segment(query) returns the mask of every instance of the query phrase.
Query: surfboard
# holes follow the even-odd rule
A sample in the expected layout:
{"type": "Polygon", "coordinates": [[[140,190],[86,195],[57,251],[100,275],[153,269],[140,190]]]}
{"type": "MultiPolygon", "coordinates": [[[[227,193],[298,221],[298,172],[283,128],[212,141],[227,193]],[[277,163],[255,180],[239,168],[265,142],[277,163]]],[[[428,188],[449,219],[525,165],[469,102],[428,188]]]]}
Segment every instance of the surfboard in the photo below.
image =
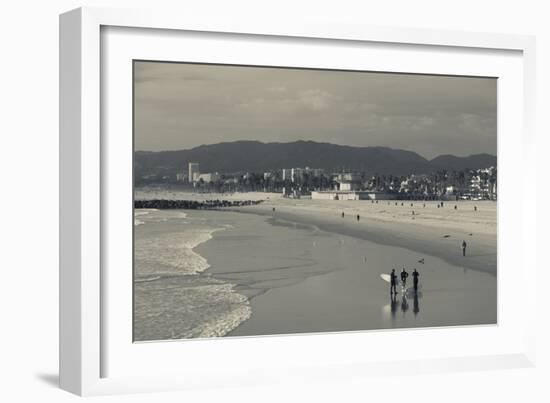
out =
{"type": "Polygon", "coordinates": [[[389,283],[391,283],[391,275],[389,274],[384,273],[379,276],[385,281],[389,283]]]}

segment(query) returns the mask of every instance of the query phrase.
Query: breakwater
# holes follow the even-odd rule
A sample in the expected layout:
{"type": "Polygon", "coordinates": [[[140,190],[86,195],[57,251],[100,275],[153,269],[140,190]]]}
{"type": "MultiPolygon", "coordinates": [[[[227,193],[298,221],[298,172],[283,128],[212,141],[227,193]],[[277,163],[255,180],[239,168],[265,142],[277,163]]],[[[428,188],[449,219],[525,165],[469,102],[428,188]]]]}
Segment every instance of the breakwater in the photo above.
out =
{"type": "Polygon", "coordinates": [[[147,208],[148,209],[212,209],[244,206],[257,205],[264,201],[262,200],[206,200],[202,201],[190,200],[172,200],[161,199],[157,200],[134,200],[134,208],[139,209],[147,208]]]}

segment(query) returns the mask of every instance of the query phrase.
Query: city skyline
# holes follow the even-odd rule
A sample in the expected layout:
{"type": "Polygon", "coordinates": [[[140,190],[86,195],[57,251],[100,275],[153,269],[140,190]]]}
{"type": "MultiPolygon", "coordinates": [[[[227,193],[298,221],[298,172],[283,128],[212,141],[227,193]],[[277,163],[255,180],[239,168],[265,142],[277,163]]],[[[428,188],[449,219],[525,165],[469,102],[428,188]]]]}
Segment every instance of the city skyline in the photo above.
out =
{"type": "Polygon", "coordinates": [[[497,155],[496,104],[496,78],[482,78],[298,69],[152,62],[135,62],[134,69],[134,115],[135,151],[162,151],[191,149],[203,145],[244,140],[287,143],[300,140],[322,142],[360,147],[377,146],[413,151],[428,159],[444,154],[463,156],[481,153],[497,155]]]}

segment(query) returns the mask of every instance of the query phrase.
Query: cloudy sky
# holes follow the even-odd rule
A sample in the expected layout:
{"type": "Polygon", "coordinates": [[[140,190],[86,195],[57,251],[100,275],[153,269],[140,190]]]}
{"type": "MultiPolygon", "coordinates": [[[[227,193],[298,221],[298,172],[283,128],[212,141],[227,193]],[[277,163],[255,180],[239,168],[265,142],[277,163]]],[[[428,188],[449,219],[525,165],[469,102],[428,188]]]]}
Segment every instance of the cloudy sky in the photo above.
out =
{"type": "Polygon", "coordinates": [[[135,62],[134,70],[135,90],[135,150],[173,150],[193,148],[200,145],[239,140],[257,140],[265,142],[287,142],[299,140],[309,140],[356,146],[384,146],[414,151],[429,159],[441,154],[467,155],[484,152],[496,155],[497,121],[497,79],[318,70],[200,65],[177,63],[135,62]]]}

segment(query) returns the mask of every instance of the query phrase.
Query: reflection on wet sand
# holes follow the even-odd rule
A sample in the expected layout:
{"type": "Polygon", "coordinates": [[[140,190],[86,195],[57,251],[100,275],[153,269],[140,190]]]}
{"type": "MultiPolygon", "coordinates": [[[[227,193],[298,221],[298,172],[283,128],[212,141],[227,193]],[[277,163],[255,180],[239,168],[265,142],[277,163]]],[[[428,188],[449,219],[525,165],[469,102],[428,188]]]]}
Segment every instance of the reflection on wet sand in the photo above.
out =
{"type": "MultiPolygon", "coordinates": [[[[394,319],[399,308],[404,315],[409,309],[409,299],[406,294],[402,295],[401,300],[399,301],[396,294],[391,294],[390,299],[391,297],[390,306],[389,305],[392,319],[394,319]]],[[[415,318],[419,314],[420,310],[420,306],[419,301],[423,295],[419,292],[412,295],[413,311],[415,318]]]]}

